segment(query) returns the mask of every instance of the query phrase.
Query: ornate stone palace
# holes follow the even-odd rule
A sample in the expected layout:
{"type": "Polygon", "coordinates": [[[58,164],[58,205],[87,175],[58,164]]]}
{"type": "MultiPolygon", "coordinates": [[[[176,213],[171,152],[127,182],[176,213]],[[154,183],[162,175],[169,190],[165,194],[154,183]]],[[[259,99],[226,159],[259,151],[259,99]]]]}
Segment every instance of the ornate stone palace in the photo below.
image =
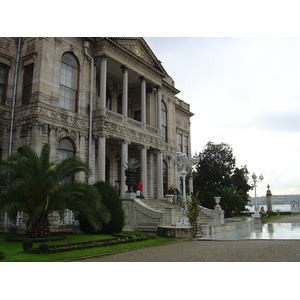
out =
{"type": "MultiPolygon", "coordinates": [[[[120,196],[126,193],[124,166],[130,157],[136,158],[140,163],[138,177],[144,184],[144,197],[150,199],[162,199],[171,185],[181,189],[180,174],[171,163],[171,159],[177,151],[185,153],[191,159],[191,150],[190,119],[193,115],[188,104],[176,97],[179,92],[171,78],[143,38],[74,38],[52,37],[44,38],[34,37],[12,38],[0,38],[0,159],[5,159],[22,145],[26,143],[39,152],[44,143],[51,144],[51,161],[58,161],[70,155],[76,155],[88,163],[93,173],[88,179],[80,173],[75,180],[94,182],[105,181],[114,185],[116,179],[120,182],[120,196]]],[[[6,216],[0,216],[0,228],[7,224],[6,216]]]]}

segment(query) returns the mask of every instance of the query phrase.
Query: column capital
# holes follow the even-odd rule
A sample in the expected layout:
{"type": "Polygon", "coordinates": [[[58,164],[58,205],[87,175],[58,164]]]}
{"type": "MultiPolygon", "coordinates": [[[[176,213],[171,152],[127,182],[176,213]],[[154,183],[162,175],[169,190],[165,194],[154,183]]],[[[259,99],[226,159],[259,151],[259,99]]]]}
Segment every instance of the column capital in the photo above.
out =
{"type": "Polygon", "coordinates": [[[150,148],[150,146],[144,145],[140,145],[139,144],[138,149],[144,149],[149,150],[150,148]]]}
{"type": "Polygon", "coordinates": [[[109,139],[109,135],[104,133],[102,133],[98,135],[98,138],[104,138],[109,139]]]}
{"type": "Polygon", "coordinates": [[[127,71],[130,69],[125,65],[124,65],[119,68],[121,68],[123,72],[127,71]]]}
{"type": "Polygon", "coordinates": [[[141,76],[138,78],[142,81],[146,81],[147,80],[146,77],[142,76],[141,76]]]}
{"type": "Polygon", "coordinates": [[[122,144],[123,143],[130,145],[131,143],[131,141],[127,140],[123,140],[122,144]]]}

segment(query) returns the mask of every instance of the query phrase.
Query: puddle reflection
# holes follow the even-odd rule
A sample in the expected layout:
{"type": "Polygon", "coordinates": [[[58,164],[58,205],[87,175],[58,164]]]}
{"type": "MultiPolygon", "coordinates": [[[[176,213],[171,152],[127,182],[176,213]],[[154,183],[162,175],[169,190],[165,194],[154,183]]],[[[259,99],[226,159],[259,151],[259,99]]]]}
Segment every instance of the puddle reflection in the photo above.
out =
{"type": "Polygon", "coordinates": [[[232,240],[241,239],[300,239],[300,223],[268,223],[259,225],[255,224],[250,227],[246,229],[233,231],[230,232],[218,233],[202,236],[205,238],[216,240],[225,240],[234,239],[232,240]]]}

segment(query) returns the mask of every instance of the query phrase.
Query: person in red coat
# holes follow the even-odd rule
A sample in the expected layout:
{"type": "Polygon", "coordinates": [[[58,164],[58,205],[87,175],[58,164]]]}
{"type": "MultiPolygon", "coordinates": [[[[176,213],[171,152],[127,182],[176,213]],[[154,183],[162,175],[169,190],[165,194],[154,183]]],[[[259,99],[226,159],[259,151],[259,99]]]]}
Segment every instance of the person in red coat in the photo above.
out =
{"type": "Polygon", "coordinates": [[[137,189],[140,193],[140,198],[144,198],[142,196],[143,187],[143,183],[140,181],[138,181],[137,189]]]}

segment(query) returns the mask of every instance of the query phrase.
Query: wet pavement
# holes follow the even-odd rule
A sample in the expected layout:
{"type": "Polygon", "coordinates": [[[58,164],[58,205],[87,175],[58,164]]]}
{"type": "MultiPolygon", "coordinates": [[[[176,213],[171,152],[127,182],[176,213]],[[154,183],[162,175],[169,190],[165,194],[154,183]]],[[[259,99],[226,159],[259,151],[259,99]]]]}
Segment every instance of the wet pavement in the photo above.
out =
{"type": "Polygon", "coordinates": [[[175,243],[166,244],[145,248],[107,255],[103,255],[77,260],[84,262],[300,262],[300,215],[295,216],[287,216],[262,225],[261,227],[249,233],[248,237],[233,239],[222,239],[182,241],[175,243]]]}
{"type": "Polygon", "coordinates": [[[246,239],[255,240],[267,240],[271,239],[278,240],[300,240],[300,214],[298,215],[285,215],[278,219],[269,220],[265,220],[266,223],[258,224],[254,224],[247,228],[247,227],[242,230],[238,230],[207,235],[202,236],[201,240],[248,240],[246,239]]]}
{"type": "Polygon", "coordinates": [[[300,240],[300,223],[268,223],[266,224],[254,225],[247,229],[227,232],[217,233],[209,235],[205,235],[198,239],[207,240],[248,240],[246,239],[255,240],[262,240],[260,239],[266,240],[270,239],[283,240],[289,240],[296,239],[300,240]]]}

